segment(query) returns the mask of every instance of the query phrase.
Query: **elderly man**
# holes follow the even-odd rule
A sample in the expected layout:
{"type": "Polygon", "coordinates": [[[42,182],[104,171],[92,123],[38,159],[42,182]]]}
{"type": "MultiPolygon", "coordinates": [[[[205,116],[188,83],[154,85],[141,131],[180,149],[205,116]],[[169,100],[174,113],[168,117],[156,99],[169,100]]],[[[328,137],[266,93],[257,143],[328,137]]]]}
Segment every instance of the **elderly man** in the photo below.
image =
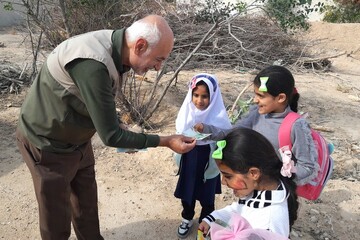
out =
{"type": "Polygon", "coordinates": [[[87,33],[73,37],[63,42],[52,51],[30,89],[21,109],[17,132],[18,147],[31,173],[39,208],[40,230],[42,239],[69,239],[72,221],[77,239],[103,239],[100,233],[97,202],[97,188],[94,167],[95,162],[91,142],[92,137],[96,131],[106,146],[129,148],[141,148],[165,146],[179,153],[187,152],[195,146],[195,140],[181,135],[162,136],[129,132],[120,128],[116,112],[114,98],[117,86],[121,85],[121,79],[126,72],[132,69],[138,74],[142,74],[151,69],[159,70],[163,61],[168,57],[173,47],[174,38],[173,33],[165,19],[156,15],[150,15],[133,23],[130,27],[117,30],[101,30],[87,33]]]}

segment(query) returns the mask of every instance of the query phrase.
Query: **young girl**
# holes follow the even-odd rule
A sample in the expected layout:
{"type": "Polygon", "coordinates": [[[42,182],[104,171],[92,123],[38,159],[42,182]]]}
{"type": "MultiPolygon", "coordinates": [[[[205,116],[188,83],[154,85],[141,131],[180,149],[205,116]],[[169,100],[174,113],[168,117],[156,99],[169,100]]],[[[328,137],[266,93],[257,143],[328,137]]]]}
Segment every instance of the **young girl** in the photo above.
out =
{"type": "MultiPolygon", "coordinates": [[[[296,192],[296,183],[286,174],[282,175],[281,170],[283,163],[277,155],[272,145],[266,138],[256,131],[246,128],[238,128],[229,133],[224,139],[216,143],[218,147],[212,156],[216,161],[222,176],[222,184],[234,190],[234,195],[239,197],[239,201],[222,209],[216,210],[202,220],[199,228],[204,234],[208,234],[210,223],[219,220],[228,224],[233,214],[239,214],[246,219],[253,229],[263,229],[288,237],[292,226],[297,217],[298,204],[296,192]]],[[[287,158],[287,154],[282,157],[287,158]]],[[[230,225],[231,228],[235,227],[230,225]]]]}
{"type": "MultiPolygon", "coordinates": [[[[254,101],[256,105],[251,108],[248,115],[244,118],[239,120],[235,125],[234,128],[244,127],[253,129],[265,136],[271,142],[277,153],[279,148],[278,137],[279,128],[283,120],[290,111],[298,112],[297,108],[299,95],[295,87],[295,82],[292,73],[284,67],[280,66],[269,66],[261,71],[254,79],[254,90],[255,96],[254,101]]],[[[317,160],[317,151],[312,138],[310,127],[304,118],[300,118],[292,125],[291,138],[293,145],[291,150],[295,164],[296,171],[295,178],[296,185],[303,185],[309,182],[316,177],[319,167],[317,160]]],[[[223,139],[228,132],[205,124],[196,124],[195,129],[200,132],[213,133],[208,139],[217,140],[223,139]]]]}
{"type": "MultiPolygon", "coordinates": [[[[179,167],[179,177],[176,189],[174,195],[181,200],[183,208],[181,215],[183,219],[178,229],[178,237],[185,238],[193,224],[193,218],[195,214],[195,203],[197,199],[200,203],[202,208],[200,215],[199,221],[214,210],[215,194],[220,194],[221,190],[220,173],[214,161],[211,157],[215,145],[215,141],[207,141],[197,140],[196,147],[188,153],[178,156],[180,160],[178,163],[179,167]]],[[[190,129],[197,123],[203,122],[213,127],[219,127],[227,129],[231,129],[231,124],[226,111],[216,77],[210,74],[202,73],[194,76],[189,85],[189,89],[186,97],[179,111],[176,121],[176,131],[181,134],[190,129]]]]}

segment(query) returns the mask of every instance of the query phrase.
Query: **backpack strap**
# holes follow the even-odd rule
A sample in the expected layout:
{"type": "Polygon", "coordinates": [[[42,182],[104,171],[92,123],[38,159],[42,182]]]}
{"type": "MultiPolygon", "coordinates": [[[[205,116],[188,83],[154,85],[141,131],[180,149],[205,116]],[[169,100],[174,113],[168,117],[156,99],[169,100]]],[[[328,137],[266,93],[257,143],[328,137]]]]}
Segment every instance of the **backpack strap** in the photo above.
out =
{"type": "Polygon", "coordinates": [[[291,131],[293,123],[299,118],[301,117],[301,115],[295,112],[289,112],[287,116],[285,117],[280,126],[278,134],[279,145],[279,149],[280,148],[284,146],[289,146],[290,149],[292,149],[291,135],[291,131]]]}

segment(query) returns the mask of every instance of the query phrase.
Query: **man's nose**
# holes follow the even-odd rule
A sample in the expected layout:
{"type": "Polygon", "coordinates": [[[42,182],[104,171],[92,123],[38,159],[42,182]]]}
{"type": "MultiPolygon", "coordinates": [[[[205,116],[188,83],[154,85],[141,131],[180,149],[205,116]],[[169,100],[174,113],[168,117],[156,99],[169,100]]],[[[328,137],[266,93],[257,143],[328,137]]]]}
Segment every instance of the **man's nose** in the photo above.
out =
{"type": "Polygon", "coordinates": [[[161,67],[162,63],[163,62],[158,62],[160,63],[157,63],[154,67],[156,71],[159,71],[161,67]]]}

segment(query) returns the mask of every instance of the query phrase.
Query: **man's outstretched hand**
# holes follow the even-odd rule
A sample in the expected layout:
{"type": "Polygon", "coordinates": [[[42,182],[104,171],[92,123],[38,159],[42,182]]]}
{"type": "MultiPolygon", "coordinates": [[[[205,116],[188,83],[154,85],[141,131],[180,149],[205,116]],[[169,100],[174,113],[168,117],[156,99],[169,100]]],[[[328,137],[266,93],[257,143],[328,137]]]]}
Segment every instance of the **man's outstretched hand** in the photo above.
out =
{"type": "Polygon", "coordinates": [[[160,141],[159,146],[163,146],[167,147],[180,154],[188,152],[194,148],[196,143],[196,141],[194,138],[188,137],[181,135],[172,135],[168,136],[160,136],[160,141]]]}

